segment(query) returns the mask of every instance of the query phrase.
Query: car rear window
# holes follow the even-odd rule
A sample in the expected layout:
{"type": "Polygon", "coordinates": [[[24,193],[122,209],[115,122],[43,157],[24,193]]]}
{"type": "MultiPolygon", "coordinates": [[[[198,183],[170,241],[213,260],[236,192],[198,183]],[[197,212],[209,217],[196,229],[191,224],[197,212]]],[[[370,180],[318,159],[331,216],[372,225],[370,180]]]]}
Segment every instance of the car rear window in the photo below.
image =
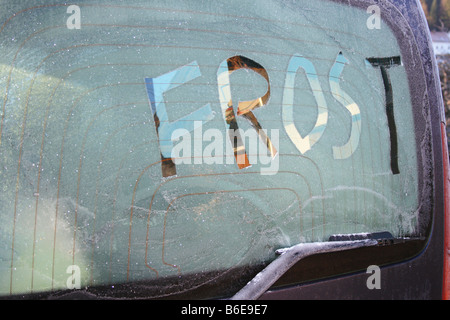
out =
{"type": "Polygon", "coordinates": [[[98,3],[79,0],[71,6],[62,1],[1,1],[0,17],[1,48],[0,63],[1,102],[0,161],[1,192],[0,197],[0,295],[47,292],[77,287],[115,286],[128,283],[149,283],[158,287],[148,295],[160,297],[216,284],[238,270],[263,265],[275,259],[275,250],[306,242],[326,241],[334,234],[388,231],[397,238],[425,235],[429,213],[423,210],[424,129],[418,124],[426,121],[419,90],[425,87],[419,65],[413,65],[414,42],[404,40],[411,32],[393,27],[392,18],[383,16],[387,9],[355,1],[170,1],[158,2],[109,0],[98,3]]]}

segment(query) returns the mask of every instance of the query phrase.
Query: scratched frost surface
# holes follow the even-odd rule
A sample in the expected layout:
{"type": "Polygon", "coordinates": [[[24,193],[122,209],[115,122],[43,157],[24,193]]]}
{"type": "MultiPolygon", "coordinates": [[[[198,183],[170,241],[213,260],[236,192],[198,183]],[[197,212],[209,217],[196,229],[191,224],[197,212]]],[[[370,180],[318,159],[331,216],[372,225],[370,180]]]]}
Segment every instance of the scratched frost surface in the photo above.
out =
{"type": "Polygon", "coordinates": [[[62,1],[49,1],[0,1],[0,77],[2,112],[0,156],[0,291],[1,295],[66,288],[67,266],[79,265],[82,285],[109,285],[128,281],[175,277],[211,271],[225,271],[239,266],[258,264],[274,258],[274,250],[303,242],[324,241],[333,233],[389,231],[396,236],[413,235],[417,230],[418,187],[416,146],[407,75],[401,62],[384,65],[393,93],[393,114],[386,113],[386,86],[381,68],[367,58],[401,57],[399,46],[388,26],[383,23],[378,31],[366,28],[367,11],[328,1],[263,1],[223,1],[182,3],[174,0],[152,5],[145,1],[104,1],[100,3],[79,0],[81,29],[69,29],[66,23],[71,15],[62,1]],[[238,145],[232,145],[226,129],[237,127],[246,133],[265,128],[276,158],[267,157],[270,145],[258,134],[256,150],[244,149],[249,161],[237,166],[238,145]],[[398,172],[392,170],[392,142],[396,143],[398,172]],[[388,119],[396,121],[395,142],[388,119]],[[171,137],[175,129],[184,130],[184,135],[171,137]],[[174,149],[182,162],[171,156],[174,149]]]}

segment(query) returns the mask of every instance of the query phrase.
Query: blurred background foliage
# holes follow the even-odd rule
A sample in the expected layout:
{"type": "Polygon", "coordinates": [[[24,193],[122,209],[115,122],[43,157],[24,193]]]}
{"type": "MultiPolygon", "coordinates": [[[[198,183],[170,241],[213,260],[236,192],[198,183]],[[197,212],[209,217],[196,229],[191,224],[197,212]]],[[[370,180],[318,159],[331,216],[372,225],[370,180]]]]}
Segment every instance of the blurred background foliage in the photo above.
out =
{"type": "Polygon", "coordinates": [[[420,0],[428,22],[431,31],[435,31],[450,32],[450,0],[420,0]]]}
{"type": "MultiPolygon", "coordinates": [[[[450,33],[450,0],[420,0],[428,22],[429,28],[431,32],[443,32],[450,33]]],[[[438,55],[437,59],[440,75],[442,92],[445,108],[447,127],[447,135],[450,142],[450,55],[438,55]]]]}

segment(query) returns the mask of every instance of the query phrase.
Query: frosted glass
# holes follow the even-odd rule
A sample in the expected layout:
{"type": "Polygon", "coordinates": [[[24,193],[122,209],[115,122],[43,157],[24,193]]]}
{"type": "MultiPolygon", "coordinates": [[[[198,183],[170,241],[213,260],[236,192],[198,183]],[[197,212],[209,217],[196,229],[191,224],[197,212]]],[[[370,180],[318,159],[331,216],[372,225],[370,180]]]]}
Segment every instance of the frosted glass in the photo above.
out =
{"type": "MultiPolygon", "coordinates": [[[[367,10],[329,1],[178,1],[151,2],[145,1],[76,1],[80,9],[80,29],[67,27],[76,21],[63,1],[0,1],[0,82],[2,90],[2,121],[0,155],[0,294],[13,294],[67,288],[68,266],[80,266],[82,286],[109,285],[131,281],[178,277],[212,271],[224,272],[235,267],[264,263],[275,258],[274,250],[303,242],[326,241],[331,234],[388,231],[397,236],[413,235],[417,230],[418,188],[416,144],[408,77],[402,62],[385,67],[392,86],[399,172],[392,171],[391,133],[387,117],[385,87],[380,67],[370,63],[368,58],[402,57],[399,45],[388,25],[382,22],[380,29],[367,28],[367,10]],[[266,137],[243,138],[247,159],[238,167],[227,129],[235,126],[248,133],[256,132],[255,127],[266,130],[266,137]],[[244,64],[231,68],[228,58],[244,64]],[[181,159],[170,158],[176,146],[181,159]],[[255,151],[250,150],[249,141],[258,141],[255,151]],[[181,143],[192,145],[190,155],[181,143]],[[171,137],[176,129],[184,133],[171,137]]],[[[201,281],[186,285],[200,286],[201,281]]]]}

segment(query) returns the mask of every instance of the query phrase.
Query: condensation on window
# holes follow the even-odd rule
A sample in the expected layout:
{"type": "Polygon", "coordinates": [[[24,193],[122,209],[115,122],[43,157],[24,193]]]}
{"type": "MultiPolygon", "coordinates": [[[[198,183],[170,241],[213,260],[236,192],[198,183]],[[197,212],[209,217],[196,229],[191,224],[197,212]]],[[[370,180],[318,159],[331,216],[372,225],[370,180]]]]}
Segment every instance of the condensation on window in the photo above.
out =
{"type": "Polygon", "coordinates": [[[64,1],[2,1],[0,13],[1,52],[0,59],[1,106],[0,159],[1,192],[0,197],[0,294],[5,295],[67,289],[71,265],[79,266],[81,286],[113,285],[126,282],[166,279],[173,286],[186,277],[212,272],[215,277],[198,277],[182,286],[184,291],[204,285],[236,268],[263,264],[275,258],[274,250],[304,242],[326,241],[331,234],[388,231],[400,238],[418,233],[419,184],[417,150],[408,79],[397,38],[383,20],[379,29],[368,28],[366,10],[330,1],[165,1],[160,4],[143,1],[77,1],[71,10],[64,1]]]}

